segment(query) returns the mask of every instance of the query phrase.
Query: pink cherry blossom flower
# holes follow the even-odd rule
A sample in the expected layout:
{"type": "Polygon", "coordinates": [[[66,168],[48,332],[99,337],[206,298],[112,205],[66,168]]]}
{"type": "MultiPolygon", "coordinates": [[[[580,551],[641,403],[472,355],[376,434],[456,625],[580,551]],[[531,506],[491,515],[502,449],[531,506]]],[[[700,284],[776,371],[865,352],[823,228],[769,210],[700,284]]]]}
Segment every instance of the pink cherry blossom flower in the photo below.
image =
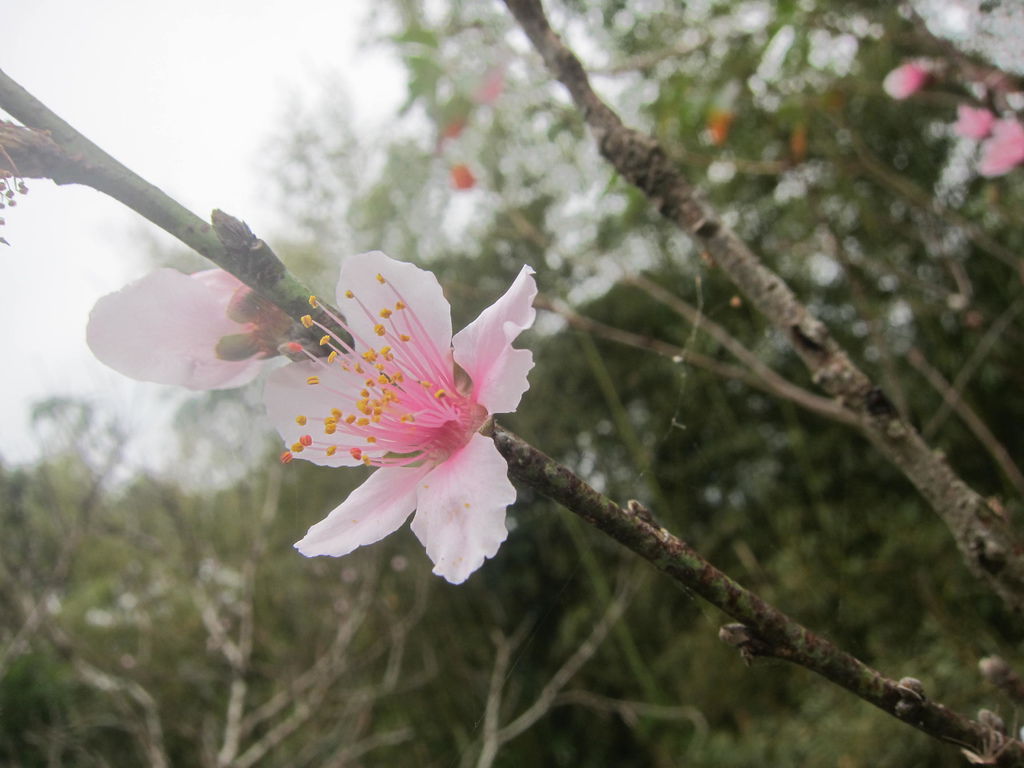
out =
{"type": "Polygon", "coordinates": [[[958,119],[953,128],[954,132],[961,137],[980,140],[988,136],[991,131],[995,118],[990,110],[982,108],[975,108],[961,104],[957,108],[958,119]]]}
{"type": "Polygon", "coordinates": [[[123,374],[139,380],[179,385],[198,390],[238,387],[252,380],[262,367],[263,359],[277,354],[277,347],[292,323],[283,312],[261,300],[234,276],[218,268],[189,275],[164,267],[99,300],[90,314],[86,335],[89,346],[99,360],[123,374]]]}
{"type": "Polygon", "coordinates": [[[902,100],[907,98],[922,88],[929,78],[929,72],[921,63],[911,61],[900,66],[888,73],[883,82],[883,89],[893,99],[902,100]]]}
{"type": "Polygon", "coordinates": [[[398,528],[415,511],[411,527],[434,564],[434,573],[459,584],[496,553],[506,536],[505,509],[517,496],[507,477],[507,464],[490,438],[481,433],[492,414],[514,411],[528,387],[527,374],[533,365],[532,352],[512,348],[512,341],[533,323],[536,288],[531,267],[524,266],[508,291],[453,338],[449,306],[436,278],[430,273],[375,251],[349,258],[342,266],[336,297],[346,320],[330,316],[340,329],[330,328],[304,316],[303,323],[324,330],[321,342],[331,354],[289,365],[272,373],[264,386],[269,416],[290,447],[281,461],[303,458],[325,466],[369,465],[379,468],[295,546],[305,556],[340,556],[379,540],[398,528]]]}
{"type": "Polygon", "coordinates": [[[1024,162],[1024,127],[1016,119],[1001,119],[993,124],[991,135],[981,146],[981,158],[978,165],[978,171],[982,176],[991,177],[1003,175],[1024,162]]]}

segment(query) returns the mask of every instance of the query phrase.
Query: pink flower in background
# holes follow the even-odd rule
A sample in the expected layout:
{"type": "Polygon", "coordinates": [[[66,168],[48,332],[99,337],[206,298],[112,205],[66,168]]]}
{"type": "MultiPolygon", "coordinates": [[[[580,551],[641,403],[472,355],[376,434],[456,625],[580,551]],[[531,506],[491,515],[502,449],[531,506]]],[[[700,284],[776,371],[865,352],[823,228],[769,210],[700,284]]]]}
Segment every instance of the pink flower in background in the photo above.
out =
{"type": "Polygon", "coordinates": [[[907,98],[922,88],[929,78],[929,72],[919,62],[908,62],[888,73],[883,82],[883,90],[894,99],[901,100],[907,98]]]}
{"type": "Polygon", "coordinates": [[[477,103],[483,105],[493,105],[500,97],[504,90],[506,65],[500,64],[488,69],[473,95],[473,100],[477,103]]]}
{"type": "Polygon", "coordinates": [[[958,118],[953,127],[954,132],[961,137],[980,140],[988,136],[991,131],[995,118],[990,110],[982,108],[975,108],[965,105],[959,105],[957,109],[958,118]]]}
{"type": "Polygon", "coordinates": [[[977,170],[982,176],[991,177],[1005,174],[1018,165],[1024,163],[1024,127],[1015,119],[1001,119],[993,124],[991,135],[981,146],[981,157],[977,170]]]}
{"type": "Polygon", "coordinates": [[[91,312],[86,332],[88,345],[99,360],[123,374],[139,380],[184,386],[191,389],[221,389],[241,386],[254,378],[262,366],[263,359],[277,354],[277,347],[292,323],[284,313],[259,299],[249,288],[224,270],[214,269],[189,275],[164,267],[99,300],[91,312]]]}
{"type": "Polygon", "coordinates": [[[329,357],[291,364],[272,373],[265,384],[265,402],[271,419],[290,447],[281,461],[303,458],[326,466],[374,466],[379,468],[295,546],[305,555],[343,555],[391,534],[415,511],[411,527],[435,565],[433,572],[459,584],[496,553],[506,536],[505,509],[517,496],[507,477],[507,464],[490,439],[481,433],[491,414],[515,411],[528,386],[527,375],[533,364],[532,353],[513,348],[512,341],[533,323],[536,288],[531,268],[524,266],[508,291],[453,338],[449,305],[435,276],[413,265],[393,260],[378,251],[350,257],[342,266],[336,297],[346,319],[331,318],[351,336],[351,343],[307,315],[302,322],[325,331],[320,343],[331,350],[329,357]]]}

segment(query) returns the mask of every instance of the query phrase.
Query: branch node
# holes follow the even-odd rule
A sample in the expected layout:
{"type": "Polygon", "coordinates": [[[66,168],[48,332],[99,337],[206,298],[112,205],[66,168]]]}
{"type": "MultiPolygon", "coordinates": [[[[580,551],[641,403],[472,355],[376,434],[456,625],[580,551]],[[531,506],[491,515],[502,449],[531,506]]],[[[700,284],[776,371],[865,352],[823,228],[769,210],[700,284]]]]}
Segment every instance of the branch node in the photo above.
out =
{"type": "Polygon", "coordinates": [[[743,623],[731,623],[722,626],[719,630],[719,640],[737,649],[745,663],[749,666],[758,658],[774,656],[769,645],[756,635],[752,629],[743,623]]]}

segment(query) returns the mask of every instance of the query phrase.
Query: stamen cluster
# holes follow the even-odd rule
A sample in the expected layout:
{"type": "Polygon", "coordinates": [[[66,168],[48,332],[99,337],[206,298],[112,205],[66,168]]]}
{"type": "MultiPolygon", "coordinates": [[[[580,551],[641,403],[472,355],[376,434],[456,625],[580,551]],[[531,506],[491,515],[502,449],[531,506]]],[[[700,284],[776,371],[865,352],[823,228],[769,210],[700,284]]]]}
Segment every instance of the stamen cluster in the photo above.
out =
{"type": "Polygon", "coordinates": [[[295,415],[298,426],[322,425],[322,434],[302,434],[281,457],[282,462],[290,462],[298,452],[315,451],[331,456],[346,450],[355,460],[374,466],[408,466],[427,459],[437,462],[462,445],[486,419],[486,409],[473,403],[457,386],[451,354],[442,355],[428,338],[426,329],[399,291],[378,273],[375,280],[389,289],[392,301],[385,306],[369,306],[350,289],[341,293],[352,309],[370,320],[374,337],[362,337],[350,324],[320,305],[315,296],[310,298],[310,305],[322,308],[335,327],[329,327],[307,315],[301,318],[304,327],[324,330],[320,345],[330,350],[325,358],[299,347],[322,371],[305,379],[308,385],[328,390],[338,401],[328,412],[295,415]],[[349,335],[351,342],[338,333],[338,328],[349,335]]]}

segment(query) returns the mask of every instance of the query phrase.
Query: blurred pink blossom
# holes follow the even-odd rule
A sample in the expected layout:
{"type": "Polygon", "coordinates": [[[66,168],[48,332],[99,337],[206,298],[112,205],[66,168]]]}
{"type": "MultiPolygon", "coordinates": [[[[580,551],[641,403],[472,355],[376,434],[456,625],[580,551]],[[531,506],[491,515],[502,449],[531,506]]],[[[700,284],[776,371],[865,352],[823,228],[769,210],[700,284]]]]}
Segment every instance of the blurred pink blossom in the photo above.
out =
{"type": "Polygon", "coordinates": [[[981,147],[981,158],[978,165],[978,171],[982,176],[991,177],[1005,174],[1024,161],[1024,127],[1016,119],[1002,119],[994,122],[990,137],[984,141],[981,147]]]}
{"type": "Polygon", "coordinates": [[[493,105],[500,97],[504,90],[505,84],[505,73],[506,67],[503,63],[492,67],[486,72],[483,78],[473,95],[473,100],[477,103],[483,105],[493,105]]]}
{"type": "Polygon", "coordinates": [[[904,64],[889,72],[883,82],[883,90],[894,99],[901,100],[907,98],[922,88],[929,78],[929,72],[921,63],[912,61],[904,64]]]}
{"type": "Polygon", "coordinates": [[[961,137],[980,140],[988,136],[991,131],[995,118],[990,110],[983,108],[975,108],[961,104],[957,110],[958,118],[953,127],[954,132],[961,137]]]}

